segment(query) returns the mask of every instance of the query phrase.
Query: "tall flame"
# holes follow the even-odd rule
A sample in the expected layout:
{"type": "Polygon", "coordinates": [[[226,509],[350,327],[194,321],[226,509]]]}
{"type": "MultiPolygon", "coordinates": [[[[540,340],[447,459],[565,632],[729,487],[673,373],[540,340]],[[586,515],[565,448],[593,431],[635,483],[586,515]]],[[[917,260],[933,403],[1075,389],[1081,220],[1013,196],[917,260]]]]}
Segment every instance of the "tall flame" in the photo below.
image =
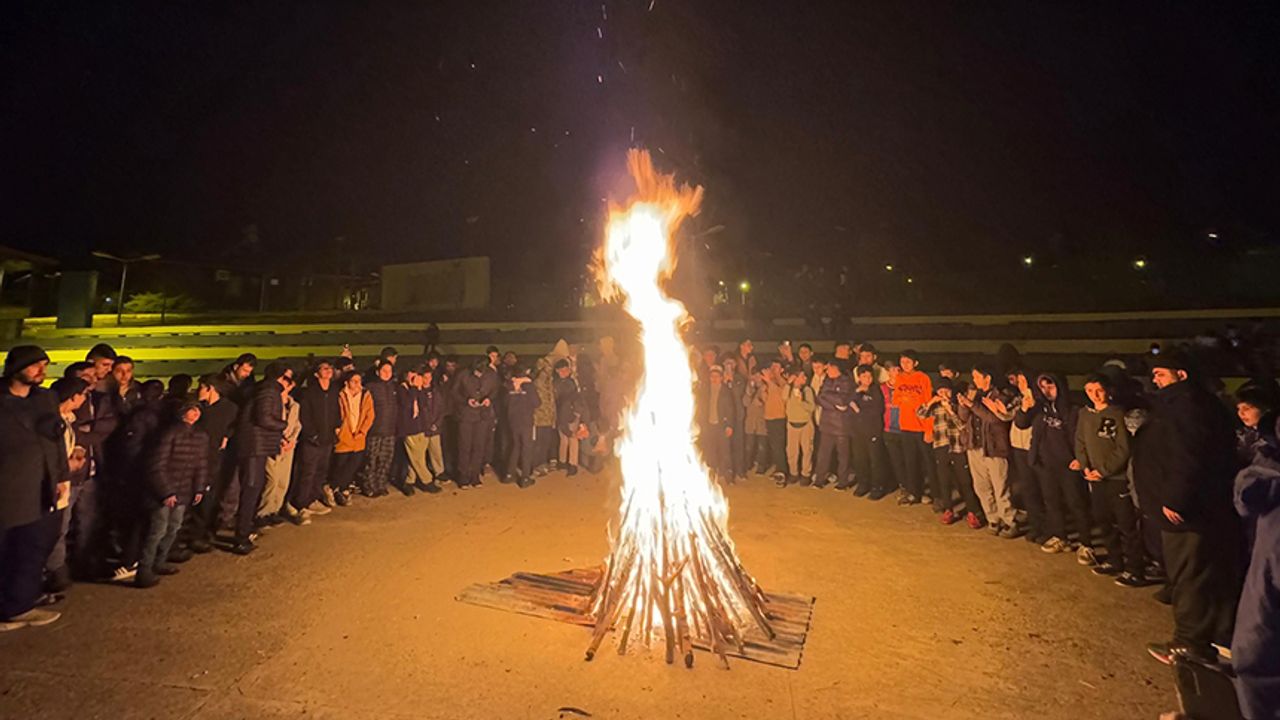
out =
{"type": "Polygon", "coordinates": [[[648,152],[631,150],[627,165],[638,191],[625,206],[612,206],[597,270],[602,296],[620,300],[625,311],[638,322],[645,368],[634,401],[626,415],[618,450],[623,478],[621,513],[604,579],[595,597],[596,635],[587,657],[592,657],[605,631],[620,624],[619,652],[633,635],[647,644],[656,637],[665,638],[669,663],[677,647],[689,664],[694,643],[722,653],[729,644],[741,645],[742,632],[753,623],[772,635],[763,614],[763,595],[739,564],[727,532],[728,502],[709,474],[695,446],[695,406],[689,352],[679,333],[688,313],[682,303],[668,296],[662,287],[676,267],[675,233],[684,218],[698,214],[703,188],[676,185],[674,177],[657,173],[648,152]]]}

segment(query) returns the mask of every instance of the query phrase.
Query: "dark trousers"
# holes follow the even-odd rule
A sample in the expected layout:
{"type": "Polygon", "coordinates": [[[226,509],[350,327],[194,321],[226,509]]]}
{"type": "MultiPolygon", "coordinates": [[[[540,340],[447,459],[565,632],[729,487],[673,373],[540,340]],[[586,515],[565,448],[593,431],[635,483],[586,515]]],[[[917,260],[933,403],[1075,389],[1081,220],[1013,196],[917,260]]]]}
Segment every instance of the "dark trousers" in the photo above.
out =
{"type": "Polygon", "coordinates": [[[535,458],[535,430],[531,428],[526,432],[509,432],[508,437],[508,444],[509,452],[507,466],[507,475],[519,478],[529,477],[533,469],[535,458]]]}
{"type": "Polygon", "coordinates": [[[964,514],[975,513],[981,515],[981,506],[974,492],[971,477],[968,466],[967,453],[951,453],[951,447],[933,447],[936,483],[936,492],[933,499],[935,511],[955,510],[955,499],[958,494],[961,504],[960,513],[964,514]]]}
{"type": "Polygon", "coordinates": [[[44,515],[34,522],[15,527],[0,528],[0,620],[7,620],[31,610],[42,593],[42,581],[45,562],[57,538],[64,510],[44,515]]]}
{"type": "Polygon", "coordinates": [[[769,463],[779,472],[785,473],[787,469],[786,448],[786,419],[777,419],[775,420],[766,420],[769,463]]]}
{"type": "Polygon", "coordinates": [[[714,425],[704,424],[700,430],[699,441],[702,451],[704,461],[709,470],[721,476],[730,475],[732,471],[732,463],[730,439],[726,435],[727,423],[718,423],[714,425]]]}
{"type": "Polygon", "coordinates": [[[889,469],[889,461],[885,446],[884,436],[878,435],[859,435],[855,434],[852,439],[852,461],[858,490],[888,492],[891,488],[892,477],[889,469]]]}
{"type": "Polygon", "coordinates": [[[294,508],[300,510],[309,506],[321,498],[322,486],[326,480],[333,452],[333,446],[328,444],[318,444],[302,440],[298,447],[297,457],[289,491],[289,504],[294,508]]]}
{"type": "Polygon", "coordinates": [[[445,416],[441,425],[441,438],[445,469],[445,474],[452,479],[456,479],[458,468],[459,422],[456,416],[452,415],[445,416]]]}
{"type": "Polygon", "coordinates": [[[733,428],[733,434],[730,440],[730,451],[732,471],[735,476],[741,476],[745,475],[749,468],[746,458],[745,446],[746,440],[746,436],[740,423],[733,428]]]}
{"type": "Polygon", "coordinates": [[[454,480],[459,486],[478,483],[484,467],[484,453],[486,445],[485,434],[491,435],[491,423],[488,418],[482,416],[474,419],[465,419],[459,423],[457,458],[457,473],[454,480]]]}
{"type": "Polygon", "coordinates": [[[557,456],[559,435],[555,428],[550,426],[536,426],[534,432],[534,446],[533,450],[535,466],[546,465],[557,456]]]}
{"type": "Polygon", "coordinates": [[[238,477],[238,506],[235,516],[235,535],[238,541],[247,539],[252,532],[259,502],[265,482],[267,456],[251,456],[240,459],[238,477]]]}
{"type": "Polygon", "coordinates": [[[850,438],[846,436],[836,435],[830,432],[825,432],[819,437],[814,470],[815,476],[819,482],[826,480],[830,474],[834,471],[836,475],[836,483],[842,483],[847,481],[850,470],[850,453],[851,445],[850,438]],[[834,455],[835,467],[831,468],[834,455]]]}
{"type": "Polygon", "coordinates": [[[344,490],[352,485],[362,464],[364,453],[360,452],[334,452],[331,459],[327,481],[330,487],[335,491],[344,490]]]}
{"type": "Polygon", "coordinates": [[[1051,536],[1046,529],[1047,522],[1045,504],[1038,480],[1029,462],[1029,451],[1011,448],[1010,465],[1011,498],[1015,507],[1027,513],[1028,532],[1034,538],[1046,540],[1051,536]]]}
{"type": "Polygon", "coordinates": [[[1074,530],[1080,543],[1091,546],[1092,521],[1089,505],[1088,488],[1080,473],[1066,467],[1052,468],[1037,464],[1033,469],[1038,478],[1045,509],[1044,522],[1044,532],[1050,537],[1057,537],[1064,541],[1068,540],[1070,531],[1074,530]]]}
{"type": "Polygon", "coordinates": [[[926,487],[932,487],[932,470],[935,463],[931,453],[931,446],[924,441],[924,432],[916,432],[904,431],[897,436],[901,444],[900,448],[902,455],[902,472],[899,477],[902,487],[908,494],[918,498],[922,497],[926,487]]]}
{"type": "Polygon", "coordinates": [[[483,464],[497,467],[494,460],[497,447],[498,424],[495,419],[491,418],[488,422],[488,427],[483,436],[483,464]]]}
{"type": "Polygon", "coordinates": [[[1129,572],[1140,576],[1145,566],[1145,556],[1137,509],[1133,503],[1127,479],[1122,477],[1089,482],[1093,517],[1101,532],[1101,545],[1107,549],[1107,561],[1129,572]]]}
{"type": "Polygon", "coordinates": [[[1187,644],[1207,654],[1212,654],[1209,643],[1230,644],[1241,583],[1239,536],[1235,521],[1227,518],[1208,532],[1193,531],[1162,532],[1166,568],[1171,592],[1174,618],[1174,642],[1187,644]]]}
{"type": "Polygon", "coordinates": [[[892,472],[892,478],[886,478],[886,491],[902,486],[905,491],[908,471],[907,464],[907,455],[904,436],[901,432],[892,433],[886,432],[883,436],[885,449],[889,462],[888,464],[892,472]]]}

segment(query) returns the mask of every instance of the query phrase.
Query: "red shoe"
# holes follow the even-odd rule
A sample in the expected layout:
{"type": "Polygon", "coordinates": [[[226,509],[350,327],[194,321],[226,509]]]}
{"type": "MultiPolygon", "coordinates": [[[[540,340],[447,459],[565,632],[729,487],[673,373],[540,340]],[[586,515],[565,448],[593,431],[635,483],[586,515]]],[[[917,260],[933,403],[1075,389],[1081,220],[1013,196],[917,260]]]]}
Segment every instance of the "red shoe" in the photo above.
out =
{"type": "Polygon", "coordinates": [[[983,524],[975,514],[971,512],[968,512],[965,519],[969,528],[977,530],[983,528],[983,524]]]}
{"type": "Polygon", "coordinates": [[[955,523],[958,519],[953,510],[947,509],[941,514],[940,521],[943,525],[950,525],[955,523]]]}

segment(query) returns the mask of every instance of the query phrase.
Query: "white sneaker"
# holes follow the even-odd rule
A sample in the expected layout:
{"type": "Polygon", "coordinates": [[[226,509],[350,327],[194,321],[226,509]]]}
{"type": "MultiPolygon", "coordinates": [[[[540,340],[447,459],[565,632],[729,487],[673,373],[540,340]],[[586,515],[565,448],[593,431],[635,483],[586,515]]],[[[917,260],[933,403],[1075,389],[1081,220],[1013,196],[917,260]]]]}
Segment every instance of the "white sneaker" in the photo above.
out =
{"type": "Polygon", "coordinates": [[[116,582],[126,582],[134,579],[137,573],[137,563],[127,566],[122,565],[116,568],[113,572],[112,580],[116,582]]]}
{"type": "Polygon", "coordinates": [[[1058,537],[1054,536],[1041,545],[1042,552],[1053,554],[1067,552],[1069,549],[1066,543],[1058,537]]]}
{"type": "Polygon", "coordinates": [[[1092,549],[1085,545],[1081,545],[1077,551],[1076,556],[1078,564],[1083,566],[1090,567],[1097,565],[1097,559],[1092,549]]]}
{"type": "Polygon", "coordinates": [[[317,516],[324,515],[333,512],[331,508],[318,501],[316,501],[301,511],[317,516]]]}
{"type": "Polygon", "coordinates": [[[48,625],[58,620],[61,616],[61,612],[51,611],[38,608],[34,608],[4,622],[0,622],[0,632],[4,632],[29,627],[34,627],[48,625]]]}

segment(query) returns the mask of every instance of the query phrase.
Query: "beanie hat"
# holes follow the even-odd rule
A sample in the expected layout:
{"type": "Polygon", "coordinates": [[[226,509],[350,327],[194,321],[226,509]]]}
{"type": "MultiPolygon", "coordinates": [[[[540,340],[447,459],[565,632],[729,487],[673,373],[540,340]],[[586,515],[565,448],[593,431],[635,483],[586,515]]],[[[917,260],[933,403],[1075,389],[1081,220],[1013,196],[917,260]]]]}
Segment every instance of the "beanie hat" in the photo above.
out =
{"type": "Polygon", "coordinates": [[[88,389],[88,383],[77,377],[60,378],[52,384],[50,389],[55,395],[59,403],[65,402],[76,395],[82,393],[88,389]]]}
{"type": "Polygon", "coordinates": [[[11,348],[5,359],[4,368],[4,378],[10,378],[30,366],[42,361],[48,361],[49,357],[43,349],[34,345],[21,345],[11,348]]]}
{"type": "Polygon", "coordinates": [[[1190,360],[1186,353],[1176,349],[1172,351],[1155,356],[1150,361],[1151,368],[1163,368],[1174,371],[1182,371],[1190,373],[1192,369],[1190,360]]]}

